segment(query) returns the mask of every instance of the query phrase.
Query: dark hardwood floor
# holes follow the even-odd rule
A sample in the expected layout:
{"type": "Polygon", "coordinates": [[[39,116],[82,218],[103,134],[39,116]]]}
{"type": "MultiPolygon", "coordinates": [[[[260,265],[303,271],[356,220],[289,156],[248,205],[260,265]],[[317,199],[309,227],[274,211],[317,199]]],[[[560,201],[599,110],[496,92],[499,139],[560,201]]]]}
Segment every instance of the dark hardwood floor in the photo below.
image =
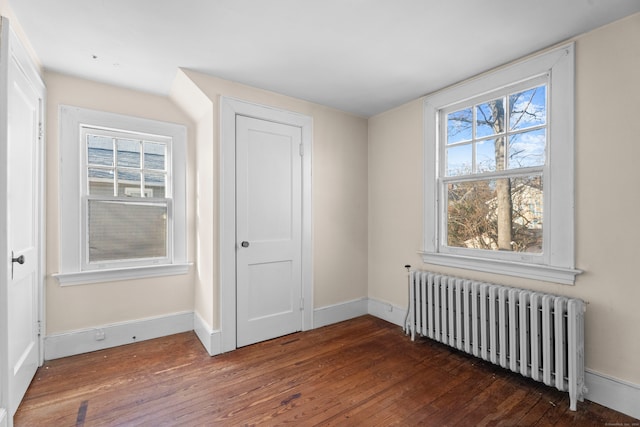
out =
{"type": "Polygon", "coordinates": [[[372,426],[385,425],[471,426],[490,425],[513,426],[573,426],[640,425],[639,421],[591,402],[578,402],[578,412],[570,412],[568,395],[427,339],[411,342],[399,327],[370,316],[366,316],[307,332],[294,334],[210,358],[193,332],[186,333],[47,362],[38,372],[15,417],[15,426],[183,426],[306,425],[372,426]]]}

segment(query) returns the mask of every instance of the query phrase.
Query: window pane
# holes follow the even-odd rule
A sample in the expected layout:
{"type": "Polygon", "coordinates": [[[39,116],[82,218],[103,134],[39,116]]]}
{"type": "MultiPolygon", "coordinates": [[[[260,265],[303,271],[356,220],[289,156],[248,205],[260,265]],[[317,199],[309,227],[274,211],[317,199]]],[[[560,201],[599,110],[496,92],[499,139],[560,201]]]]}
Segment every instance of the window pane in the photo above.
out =
{"type": "Polygon", "coordinates": [[[103,136],[93,135],[87,135],[87,154],[88,164],[93,165],[113,166],[113,143],[112,138],[103,136]]]}
{"type": "Polygon", "coordinates": [[[505,131],[504,106],[504,98],[500,98],[478,105],[476,108],[476,137],[478,138],[502,133],[505,131]]]}
{"type": "Polygon", "coordinates": [[[141,197],[141,173],[137,171],[122,170],[118,170],[118,196],[141,197]]]}
{"type": "Polygon", "coordinates": [[[88,193],[91,195],[101,195],[114,196],[114,177],[113,170],[93,168],[88,168],[88,193]]]}
{"type": "Polygon", "coordinates": [[[546,104],[546,86],[544,85],[525,91],[513,94],[509,96],[510,112],[510,130],[517,130],[540,125],[544,125],[546,122],[547,109],[546,104]]]}
{"type": "Polygon", "coordinates": [[[472,172],[472,145],[468,144],[449,148],[446,150],[447,154],[447,176],[455,176],[471,174],[472,172]]]}
{"type": "Polygon", "coordinates": [[[471,140],[472,136],[472,108],[470,108],[447,114],[447,144],[464,141],[471,140]]]}
{"type": "Polygon", "coordinates": [[[117,163],[118,167],[129,167],[140,168],[141,164],[141,160],[140,147],[141,145],[139,141],[124,139],[117,139],[117,152],[118,158],[117,163]]]}
{"type": "Polygon", "coordinates": [[[149,142],[144,142],[144,168],[147,169],[161,170],[165,170],[165,161],[166,156],[165,151],[166,146],[165,144],[149,142]]]}
{"type": "Polygon", "coordinates": [[[476,163],[478,172],[490,172],[496,170],[496,142],[500,143],[502,140],[502,138],[498,139],[499,140],[493,139],[481,141],[476,144],[476,163]]]}
{"type": "Polygon", "coordinates": [[[145,258],[158,258],[167,256],[167,205],[158,203],[152,204],[90,200],[88,208],[89,262],[98,262],[114,260],[131,260],[145,258]]]}
{"type": "Polygon", "coordinates": [[[145,197],[162,198],[166,198],[166,175],[164,174],[148,173],[144,173],[145,185],[145,197]]]}
{"type": "Polygon", "coordinates": [[[509,146],[508,150],[509,154],[508,161],[508,165],[509,169],[528,167],[541,166],[545,164],[546,129],[539,129],[533,131],[525,132],[513,135],[509,137],[509,146]]]}
{"type": "Polygon", "coordinates": [[[482,180],[447,184],[447,246],[454,247],[536,253],[542,253],[543,205],[543,197],[542,180],[540,176],[529,176],[529,177],[482,180]]]}

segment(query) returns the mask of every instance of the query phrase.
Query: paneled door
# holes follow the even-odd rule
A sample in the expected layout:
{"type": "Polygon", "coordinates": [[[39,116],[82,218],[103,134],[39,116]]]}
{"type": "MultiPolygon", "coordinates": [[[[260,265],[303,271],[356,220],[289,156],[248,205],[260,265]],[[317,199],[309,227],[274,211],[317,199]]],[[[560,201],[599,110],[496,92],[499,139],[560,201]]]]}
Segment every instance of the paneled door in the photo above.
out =
{"type": "Polygon", "coordinates": [[[39,336],[40,298],[42,283],[41,213],[42,207],[42,116],[44,87],[31,62],[14,34],[9,29],[7,20],[1,19],[3,45],[0,46],[2,58],[2,91],[7,95],[1,97],[2,129],[2,153],[0,157],[0,168],[4,174],[0,181],[0,191],[5,196],[1,206],[2,244],[1,254],[6,257],[3,261],[1,298],[2,352],[2,402],[7,408],[9,424],[40,363],[40,340],[39,336]]]}
{"type": "Polygon", "coordinates": [[[301,150],[302,132],[300,127],[237,115],[236,120],[236,228],[237,254],[236,259],[237,347],[244,346],[302,330],[302,255],[302,155],[301,150]]]}

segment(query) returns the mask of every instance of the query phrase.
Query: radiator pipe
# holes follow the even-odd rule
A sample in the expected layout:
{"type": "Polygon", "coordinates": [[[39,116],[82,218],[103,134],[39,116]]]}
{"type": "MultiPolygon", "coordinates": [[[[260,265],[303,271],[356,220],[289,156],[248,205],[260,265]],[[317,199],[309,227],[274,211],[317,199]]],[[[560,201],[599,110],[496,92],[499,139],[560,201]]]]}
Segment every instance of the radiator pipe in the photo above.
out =
{"type": "MultiPolygon", "coordinates": [[[[408,286],[407,290],[408,294],[408,304],[407,313],[405,317],[404,325],[403,330],[407,336],[410,332],[409,328],[410,330],[409,318],[411,310],[411,290],[410,292],[411,286],[411,265],[406,264],[408,265],[403,266],[407,269],[408,276],[407,283],[408,281],[408,286]]],[[[412,334],[412,338],[413,340],[413,336],[412,334]]]]}

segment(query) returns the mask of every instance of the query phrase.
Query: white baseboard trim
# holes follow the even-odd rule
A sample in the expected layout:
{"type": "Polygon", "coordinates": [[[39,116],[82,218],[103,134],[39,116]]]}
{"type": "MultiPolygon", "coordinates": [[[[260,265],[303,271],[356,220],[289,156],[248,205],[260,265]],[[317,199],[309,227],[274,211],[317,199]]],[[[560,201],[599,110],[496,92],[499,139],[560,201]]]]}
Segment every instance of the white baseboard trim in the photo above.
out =
{"type": "Polygon", "coordinates": [[[367,298],[360,298],[362,299],[353,300],[315,309],[314,312],[313,327],[317,328],[347,320],[364,315],[368,313],[368,302],[367,298]]]}
{"type": "Polygon", "coordinates": [[[406,308],[402,308],[386,302],[370,298],[363,298],[355,300],[349,301],[319,308],[314,310],[314,329],[347,320],[364,315],[369,314],[397,325],[403,328],[406,315],[406,308]]]}
{"type": "Polygon", "coordinates": [[[163,316],[141,319],[68,332],[46,336],[44,340],[44,360],[50,360],[94,351],[126,344],[194,330],[194,312],[183,312],[163,316]]]}
{"type": "Polygon", "coordinates": [[[222,352],[221,334],[219,330],[212,330],[209,326],[198,313],[194,313],[194,331],[206,350],[210,356],[221,354],[222,352]]]}
{"type": "Polygon", "coordinates": [[[399,307],[387,302],[371,298],[368,298],[368,314],[382,319],[398,326],[403,327],[404,325],[407,312],[406,308],[399,307]]]}
{"type": "Polygon", "coordinates": [[[8,425],[8,421],[7,412],[5,408],[0,408],[0,427],[7,427],[8,425]]]}
{"type": "Polygon", "coordinates": [[[585,385],[589,389],[585,397],[589,400],[635,418],[640,419],[640,386],[599,373],[589,369],[585,369],[585,385]]]}

